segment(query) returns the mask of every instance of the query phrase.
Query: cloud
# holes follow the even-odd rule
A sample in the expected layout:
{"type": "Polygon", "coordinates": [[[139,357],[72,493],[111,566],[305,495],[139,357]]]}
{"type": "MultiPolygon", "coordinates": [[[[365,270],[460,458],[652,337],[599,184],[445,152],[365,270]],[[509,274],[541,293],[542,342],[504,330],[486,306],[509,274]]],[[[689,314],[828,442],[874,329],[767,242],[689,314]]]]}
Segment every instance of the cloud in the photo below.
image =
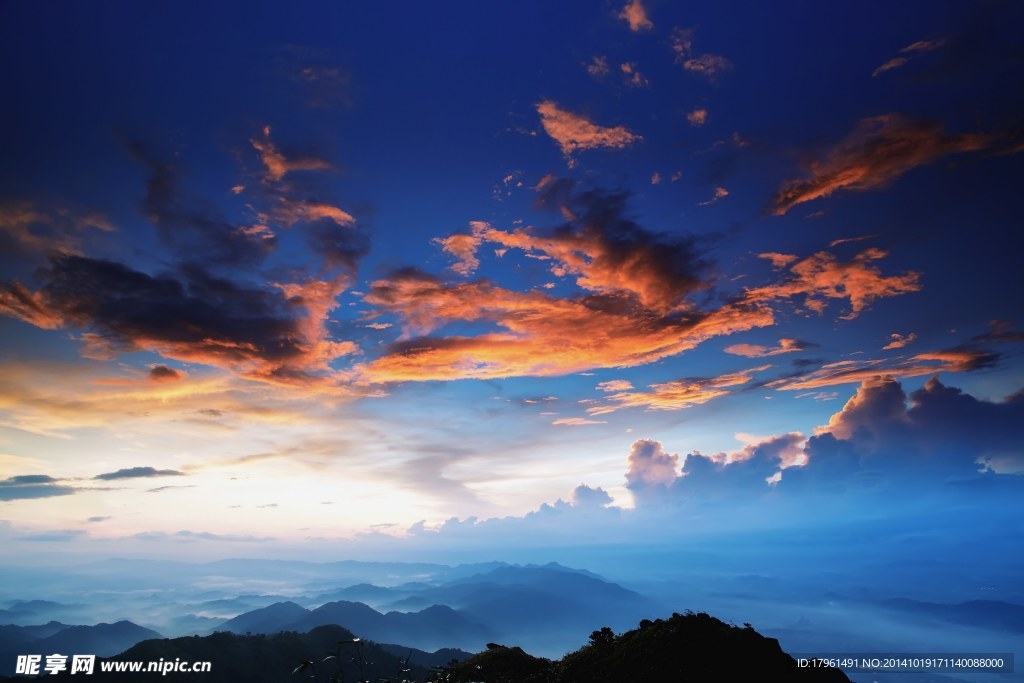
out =
{"type": "Polygon", "coordinates": [[[647,14],[646,10],[640,0],[630,0],[623,8],[617,16],[627,23],[631,31],[635,32],[639,32],[653,29],[654,26],[647,14]]]}
{"type": "Polygon", "coordinates": [[[162,542],[178,540],[186,542],[197,541],[204,541],[250,543],[259,543],[273,541],[274,537],[265,537],[249,535],[219,534],[211,532],[195,532],[188,530],[183,530],[173,533],[168,533],[160,531],[150,532],[143,532],[126,537],[125,539],[162,542]]]}
{"type": "Polygon", "coordinates": [[[403,318],[403,327],[421,334],[393,344],[384,355],[357,369],[366,381],[379,382],[562,375],[603,367],[633,367],[692,348],[708,337],[770,324],[771,314],[763,310],[729,306],[688,321],[649,317],[636,307],[586,298],[578,300],[553,298],[538,291],[519,293],[482,283],[447,286],[421,273],[405,271],[374,283],[366,301],[403,318]],[[427,331],[458,321],[495,324],[499,330],[471,336],[423,336],[427,331]]]}
{"type": "Polygon", "coordinates": [[[934,39],[917,41],[905,47],[900,50],[900,55],[890,59],[875,69],[872,73],[872,77],[876,77],[883,73],[903,66],[913,59],[920,55],[943,47],[946,43],[946,39],[934,39]]]}
{"type": "Polygon", "coordinates": [[[808,444],[811,465],[818,458],[826,458],[842,447],[855,454],[860,467],[890,469],[901,474],[910,469],[930,478],[977,474],[983,469],[1005,474],[1024,474],[1024,392],[1019,392],[1000,402],[980,400],[954,387],[945,386],[935,376],[907,398],[898,381],[888,376],[877,376],[863,382],[854,397],[820,429],[808,444]]]}
{"type": "Polygon", "coordinates": [[[630,219],[626,212],[627,193],[594,190],[575,192],[573,184],[559,181],[544,187],[539,200],[541,206],[554,209],[571,218],[564,226],[544,233],[518,228],[507,232],[487,226],[475,234],[482,240],[551,260],[551,273],[558,277],[576,276],[575,283],[583,289],[600,294],[635,296],[644,307],[664,312],[683,306],[685,297],[705,287],[700,275],[707,265],[692,238],[664,236],[649,232],[630,219]]]}
{"type": "Polygon", "coordinates": [[[43,498],[68,495],[78,492],[77,488],[60,484],[61,481],[47,475],[18,475],[0,481],[0,501],[8,501],[43,498]]]}
{"type": "Polygon", "coordinates": [[[602,79],[610,73],[610,69],[607,60],[606,56],[594,56],[590,63],[586,64],[586,70],[591,77],[598,80],[602,79]]]}
{"type": "Polygon", "coordinates": [[[728,196],[729,196],[729,192],[723,187],[719,186],[715,188],[713,196],[708,200],[699,203],[700,206],[706,206],[711,205],[728,196]]]}
{"type": "Polygon", "coordinates": [[[804,305],[813,312],[822,313],[827,305],[825,299],[848,299],[852,309],[843,319],[854,319],[876,299],[920,291],[919,274],[914,272],[893,276],[883,276],[877,267],[871,264],[886,257],[887,252],[872,248],[858,254],[849,262],[840,262],[831,254],[822,251],[802,260],[792,255],[773,253],[758,254],[769,261],[777,268],[789,270],[790,278],[782,283],[748,290],[747,294],[750,299],[757,300],[786,297],[805,296],[804,305]]]}
{"type": "Polygon", "coordinates": [[[247,288],[211,274],[197,266],[183,266],[178,274],[152,276],[115,262],[70,255],[52,255],[49,269],[41,273],[47,284],[32,296],[41,309],[0,309],[30,323],[60,321],[63,327],[82,329],[87,355],[100,358],[138,350],[152,351],[167,358],[225,368],[249,378],[281,383],[310,383],[330,374],[329,361],[356,350],[351,342],[331,342],[326,335],[326,315],[336,304],[335,298],[344,288],[345,281],[277,285],[278,291],[247,288]]]}
{"type": "Polygon", "coordinates": [[[693,47],[694,29],[675,27],[672,32],[670,40],[674,55],[675,63],[680,64],[686,71],[701,75],[713,82],[717,81],[719,76],[732,69],[733,65],[729,60],[722,56],[713,54],[694,54],[693,47]]]}
{"type": "Polygon", "coordinates": [[[782,216],[793,206],[831,195],[837,190],[860,191],[885,187],[913,168],[932,163],[949,154],[977,151],[991,144],[992,137],[980,134],[946,135],[939,124],[911,121],[897,113],[862,119],[845,140],[828,152],[826,156],[809,164],[810,179],[788,181],[772,200],[772,212],[782,216]]]}
{"type": "Polygon", "coordinates": [[[640,73],[635,62],[625,62],[620,65],[620,70],[623,76],[623,81],[626,86],[634,88],[643,87],[649,87],[650,83],[648,79],[640,73]]]}
{"type": "Polygon", "coordinates": [[[642,140],[642,137],[631,132],[622,126],[604,127],[595,124],[586,118],[562,109],[553,101],[541,101],[536,108],[541,117],[541,123],[546,133],[558,143],[563,154],[568,156],[577,151],[603,148],[612,149],[620,149],[642,140]]]}
{"type": "Polygon", "coordinates": [[[594,420],[576,417],[574,418],[561,418],[553,420],[551,424],[558,426],[586,426],[598,424],[606,424],[606,421],[594,420]]]}
{"type": "Polygon", "coordinates": [[[993,354],[978,350],[957,349],[920,354],[907,358],[860,360],[846,360],[829,363],[812,372],[792,378],[786,378],[771,382],[767,386],[781,390],[806,390],[866,381],[880,374],[891,378],[902,377],[915,377],[944,372],[958,372],[969,371],[989,366],[996,360],[993,354]]]}
{"type": "Polygon", "coordinates": [[[81,241],[86,229],[90,228],[104,232],[112,232],[117,230],[103,213],[75,211],[61,205],[55,208],[42,209],[34,202],[23,200],[0,201],[0,254],[5,254],[37,257],[53,251],[69,253],[80,253],[81,241]]]}
{"type": "Polygon", "coordinates": [[[840,238],[832,240],[829,244],[830,249],[842,244],[858,242],[877,237],[877,234],[869,234],[871,235],[866,235],[849,238],[840,238]]]}
{"type": "Polygon", "coordinates": [[[695,109],[687,114],[686,117],[688,121],[692,126],[697,127],[703,126],[707,122],[708,114],[707,109],[695,109]]]}
{"type": "Polygon", "coordinates": [[[87,536],[87,532],[79,529],[70,529],[66,530],[55,530],[19,536],[14,537],[17,540],[35,542],[55,542],[62,543],[75,541],[87,536]]]}
{"type": "Polygon", "coordinates": [[[633,385],[629,381],[623,380],[609,380],[611,381],[602,382],[597,385],[597,389],[604,392],[618,392],[633,389],[633,385]]]}
{"type": "Polygon", "coordinates": [[[86,523],[98,523],[112,519],[112,516],[92,516],[86,519],[86,523]]]}
{"type": "Polygon", "coordinates": [[[135,141],[126,144],[132,156],[150,171],[141,208],[146,218],[153,223],[162,242],[174,250],[183,258],[192,262],[200,261],[219,265],[253,265],[277,248],[273,234],[261,229],[241,228],[227,220],[206,201],[184,196],[179,185],[179,172],[174,164],[162,160],[141,142],[135,141]]]}
{"type": "Polygon", "coordinates": [[[470,222],[472,234],[457,234],[444,238],[434,238],[433,242],[440,245],[443,251],[456,257],[457,261],[449,268],[454,272],[460,275],[467,276],[473,274],[479,266],[480,262],[476,255],[478,249],[481,243],[480,233],[491,228],[486,222],[470,222]]]}
{"type": "Polygon", "coordinates": [[[6,284],[5,288],[0,290],[0,311],[9,316],[20,319],[39,328],[49,330],[60,329],[65,323],[63,317],[57,312],[50,309],[41,293],[30,291],[19,282],[15,281],[6,284]]]}
{"type": "MultiPolygon", "coordinates": [[[[553,296],[548,290],[512,291],[486,281],[452,284],[414,269],[403,269],[373,283],[363,302],[400,319],[403,336],[377,357],[354,368],[359,383],[562,375],[605,367],[635,367],[686,351],[711,338],[775,324],[772,304],[801,296],[805,306],[822,313],[827,299],[851,300],[854,317],[876,298],[917,290],[917,275],[885,276],[873,263],[885,254],[873,249],[845,263],[824,252],[802,259],[794,255],[764,254],[786,273],[782,281],[749,289],[716,308],[700,309],[693,300],[710,285],[704,276],[706,265],[694,240],[651,233],[626,217],[626,194],[595,191],[576,192],[574,182],[548,177],[538,185],[540,206],[557,211],[568,222],[548,231],[529,228],[499,229],[479,222],[471,235],[482,245],[493,244],[505,251],[540,258],[556,277],[572,277],[581,294],[564,297],[553,296]],[[451,325],[458,325],[458,334],[444,332],[451,325]]],[[[704,387],[702,392],[666,384],[664,392],[698,396],[721,388],[704,387]]],[[[662,401],[636,396],[623,399],[653,405],[662,401]]]]}
{"type": "Polygon", "coordinates": [[[282,154],[270,139],[271,126],[264,126],[262,138],[250,140],[251,145],[259,152],[261,160],[266,169],[266,178],[271,181],[280,181],[288,174],[296,171],[327,170],[332,168],[331,164],[325,160],[309,156],[300,156],[296,155],[289,158],[282,154]]]}
{"type": "Polygon", "coordinates": [[[648,439],[640,439],[633,443],[627,460],[626,487],[639,499],[643,500],[662,495],[668,491],[668,487],[676,481],[679,468],[679,455],[665,451],[661,442],[648,439]]]}
{"type": "Polygon", "coordinates": [[[917,337],[916,333],[911,333],[907,335],[902,335],[898,333],[892,333],[890,336],[890,341],[883,348],[883,350],[889,350],[902,348],[916,341],[917,337]]]}
{"type": "Polygon", "coordinates": [[[689,58],[683,61],[683,68],[692,73],[697,73],[713,81],[727,71],[731,70],[733,65],[729,60],[722,56],[711,54],[703,54],[701,55],[689,58]]]}
{"type": "Polygon", "coordinates": [[[103,473],[95,476],[94,479],[101,480],[109,480],[171,476],[184,476],[183,472],[167,469],[161,470],[147,466],[139,466],[135,467],[120,469],[114,472],[103,473]]]}
{"type": "Polygon", "coordinates": [[[649,385],[650,392],[626,391],[614,393],[606,397],[607,402],[587,409],[589,415],[603,415],[625,408],[642,407],[649,411],[682,410],[706,403],[729,393],[728,388],[749,382],[752,378],[753,373],[763,370],[770,366],[762,366],[752,369],[710,378],[693,378],[649,385]]]}
{"type": "Polygon", "coordinates": [[[774,348],[751,344],[736,344],[728,346],[723,350],[727,353],[747,357],[765,357],[806,350],[816,345],[794,339],[784,338],[779,340],[779,345],[774,348]]]}
{"type": "Polygon", "coordinates": [[[182,371],[160,364],[152,365],[148,374],[149,379],[156,382],[174,382],[182,380],[187,375],[182,371]]]}

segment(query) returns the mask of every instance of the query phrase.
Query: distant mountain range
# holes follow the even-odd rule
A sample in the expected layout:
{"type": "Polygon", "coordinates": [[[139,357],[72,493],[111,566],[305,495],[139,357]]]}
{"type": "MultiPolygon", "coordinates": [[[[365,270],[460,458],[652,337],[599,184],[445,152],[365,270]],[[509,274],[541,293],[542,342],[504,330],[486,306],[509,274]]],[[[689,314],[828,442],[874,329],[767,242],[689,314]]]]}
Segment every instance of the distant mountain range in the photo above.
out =
{"type": "Polygon", "coordinates": [[[583,641],[594,623],[607,623],[616,629],[634,623],[661,608],[643,596],[590,574],[551,565],[519,567],[501,566],[482,573],[458,578],[439,586],[419,583],[386,588],[363,584],[334,592],[388,601],[393,609],[383,613],[359,601],[334,600],[311,610],[289,600],[241,614],[213,629],[240,633],[269,634],[284,631],[304,632],[322,624],[342,624],[361,636],[380,642],[398,642],[425,649],[452,646],[476,651],[493,639],[512,639],[542,654],[560,653],[583,641]]]}
{"type": "MultiPolygon", "coordinates": [[[[802,668],[771,639],[763,637],[753,629],[730,626],[706,614],[689,613],[641,623],[638,628],[617,635],[608,628],[593,631],[588,644],[556,661],[531,656],[520,648],[491,643],[477,655],[452,650],[430,654],[396,646],[358,641],[350,631],[339,626],[320,626],[305,634],[288,632],[271,635],[243,635],[221,632],[208,636],[144,641],[116,657],[98,661],[91,680],[125,681],[125,672],[103,673],[104,662],[210,661],[211,671],[200,673],[174,673],[167,677],[158,672],[131,673],[133,683],[199,682],[208,683],[279,683],[290,680],[312,680],[350,683],[358,680],[395,681],[445,680],[454,683],[618,683],[622,681],[732,680],[743,681],[779,680],[827,683],[849,683],[849,679],[839,670],[802,668]],[[431,668],[447,664],[444,671],[434,673],[431,668]]],[[[66,672],[49,678],[64,680],[72,676],[66,672]]]]}

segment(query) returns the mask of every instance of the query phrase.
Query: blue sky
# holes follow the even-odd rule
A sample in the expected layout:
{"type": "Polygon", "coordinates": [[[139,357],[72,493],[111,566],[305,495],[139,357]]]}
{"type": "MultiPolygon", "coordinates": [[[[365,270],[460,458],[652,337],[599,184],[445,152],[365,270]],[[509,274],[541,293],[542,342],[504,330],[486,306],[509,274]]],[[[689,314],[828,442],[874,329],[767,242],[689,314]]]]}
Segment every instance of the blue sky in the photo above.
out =
{"type": "Polygon", "coordinates": [[[695,6],[636,1],[616,3],[402,5],[390,8],[321,3],[200,6],[6,4],[0,11],[3,158],[0,162],[0,532],[30,557],[55,552],[103,555],[272,556],[315,546],[318,553],[424,553],[431,543],[486,554],[531,543],[552,549],[592,537],[640,546],[678,542],[679,528],[724,533],[850,522],[935,509],[970,510],[963,519],[1012,519],[1022,471],[1022,340],[1018,244],[1021,129],[1019,7],[1009,3],[922,3],[835,5],[718,3],[695,6]]]}

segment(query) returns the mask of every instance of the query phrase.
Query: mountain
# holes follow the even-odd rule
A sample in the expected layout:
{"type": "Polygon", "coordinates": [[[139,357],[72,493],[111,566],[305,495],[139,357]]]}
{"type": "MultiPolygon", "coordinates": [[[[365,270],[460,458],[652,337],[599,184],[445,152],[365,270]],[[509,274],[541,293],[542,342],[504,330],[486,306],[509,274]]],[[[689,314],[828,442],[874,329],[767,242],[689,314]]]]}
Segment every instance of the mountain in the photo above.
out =
{"type": "Polygon", "coordinates": [[[0,609],[0,624],[6,624],[27,625],[44,623],[50,621],[74,621],[83,614],[85,608],[80,605],[70,605],[44,600],[28,600],[26,601],[14,601],[5,609],[0,609]]]}
{"type": "Polygon", "coordinates": [[[274,603],[266,607],[244,613],[219,625],[215,630],[223,630],[240,634],[248,633],[267,634],[285,630],[284,626],[297,621],[311,612],[292,601],[274,603]]]}
{"type": "Polygon", "coordinates": [[[558,655],[583,641],[595,623],[606,623],[615,628],[625,628],[646,616],[662,609],[661,605],[635,592],[587,573],[579,572],[555,565],[539,567],[505,566],[419,593],[414,599],[448,605],[489,626],[498,638],[516,641],[529,650],[548,656],[558,655]]]}
{"type": "Polygon", "coordinates": [[[384,614],[362,603],[336,600],[309,611],[291,602],[280,603],[246,613],[225,622],[215,629],[241,634],[246,633],[270,634],[285,631],[304,633],[319,626],[340,625],[365,638],[380,642],[399,642],[418,648],[431,650],[442,647],[456,646],[477,649],[491,636],[491,630],[448,606],[434,605],[421,611],[405,613],[394,611],[384,614]]]}
{"type": "Polygon", "coordinates": [[[594,623],[605,623],[614,628],[625,628],[663,607],[635,592],[589,573],[553,564],[541,566],[502,565],[481,567],[486,571],[467,573],[438,585],[418,582],[387,588],[362,583],[332,592],[379,599],[384,596],[400,598],[386,604],[386,614],[360,601],[334,600],[308,612],[296,603],[280,603],[241,614],[216,628],[237,633],[272,633],[291,630],[303,632],[320,625],[339,624],[361,636],[380,642],[399,642],[425,649],[452,646],[476,650],[489,640],[497,638],[516,641],[528,650],[549,656],[558,655],[584,641],[594,623]]]}
{"type": "Polygon", "coordinates": [[[13,645],[20,643],[33,641],[50,636],[70,626],[56,621],[51,621],[46,624],[31,626],[6,625],[0,626],[0,641],[4,646],[13,645]]]}
{"type": "Polygon", "coordinates": [[[639,627],[618,635],[606,628],[593,632],[588,644],[556,661],[533,657],[520,648],[489,644],[488,649],[453,667],[447,679],[456,683],[503,683],[513,681],[520,683],[617,683],[623,681],[695,681],[728,680],[746,681],[789,680],[828,683],[850,682],[840,670],[800,668],[794,659],[782,651],[777,641],[760,635],[752,627],[741,628],[725,624],[705,613],[674,614],[667,620],[642,621],[639,627]]]}
{"type": "Polygon", "coordinates": [[[71,626],[45,638],[34,641],[31,645],[39,651],[47,653],[58,652],[87,653],[102,656],[112,656],[144,640],[163,637],[158,633],[125,620],[112,624],[102,623],[92,626],[71,626]]]}
{"type": "MultiPolygon", "coordinates": [[[[352,632],[338,626],[322,626],[304,634],[289,632],[270,635],[238,635],[222,631],[204,637],[194,636],[172,639],[154,639],[137,644],[116,657],[96,661],[95,673],[88,680],[146,683],[276,683],[304,680],[311,676],[323,682],[338,673],[338,682],[349,683],[360,679],[373,680],[396,680],[403,670],[406,677],[422,681],[431,674],[429,669],[410,660],[405,664],[406,652],[400,658],[375,643],[363,641],[354,644],[352,632]],[[190,662],[211,662],[210,672],[174,672],[164,675],[158,671],[130,673],[101,671],[105,662],[157,662],[162,661],[169,665],[177,661],[190,662]],[[301,675],[291,675],[301,667],[301,675]]],[[[65,672],[49,679],[74,681],[82,677],[65,672]]]]}
{"type": "Polygon", "coordinates": [[[92,626],[68,626],[54,622],[41,626],[18,627],[6,626],[0,627],[0,673],[13,674],[17,656],[23,654],[38,654],[43,655],[55,653],[80,654],[95,654],[99,656],[111,656],[125,650],[142,641],[162,636],[158,633],[126,620],[111,624],[103,623],[92,626]]]}

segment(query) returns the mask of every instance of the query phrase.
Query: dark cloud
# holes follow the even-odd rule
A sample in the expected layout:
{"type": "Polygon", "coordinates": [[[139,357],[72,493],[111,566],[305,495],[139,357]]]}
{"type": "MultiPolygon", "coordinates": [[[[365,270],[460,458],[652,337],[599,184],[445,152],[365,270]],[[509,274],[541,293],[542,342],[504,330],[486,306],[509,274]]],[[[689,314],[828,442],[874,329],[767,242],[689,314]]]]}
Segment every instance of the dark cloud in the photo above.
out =
{"type": "Polygon", "coordinates": [[[89,523],[97,523],[101,522],[106,521],[113,518],[110,516],[92,516],[85,520],[89,523]]]}
{"type": "Polygon", "coordinates": [[[315,252],[323,258],[325,269],[339,271],[350,277],[355,276],[359,262],[370,251],[370,240],[366,233],[351,226],[339,225],[335,220],[322,219],[312,222],[306,229],[308,243],[315,252]]]}
{"type": "Polygon", "coordinates": [[[93,479],[104,480],[110,480],[136,478],[171,476],[185,476],[181,471],[167,469],[161,470],[151,467],[145,466],[120,469],[114,472],[98,474],[93,479]]]}
{"type": "Polygon", "coordinates": [[[60,480],[54,478],[48,475],[18,475],[0,481],[0,501],[7,501],[42,498],[68,495],[78,492],[77,488],[60,484],[60,480]]]}
{"type": "Polygon", "coordinates": [[[155,365],[150,368],[149,375],[149,379],[158,382],[174,382],[183,379],[186,374],[181,371],[177,370],[164,365],[155,365]]]}
{"type": "MultiPolygon", "coordinates": [[[[272,290],[251,288],[211,274],[199,264],[182,265],[177,274],[150,275],[116,262],[66,254],[51,255],[50,266],[39,274],[47,282],[39,292],[33,294],[49,319],[60,319],[63,325],[83,329],[88,354],[101,357],[143,349],[186,362],[192,361],[229,369],[253,378],[294,383],[309,380],[312,374],[327,372],[326,363],[331,357],[353,351],[354,346],[327,341],[321,320],[341,289],[332,283],[281,286],[272,290]],[[315,292],[313,285],[326,285],[315,292]]],[[[35,317],[18,316],[32,323],[35,317]]]]}
{"type": "MultiPolygon", "coordinates": [[[[910,470],[920,470],[937,476],[972,475],[984,468],[1003,473],[1024,473],[1024,392],[1019,392],[1000,402],[980,400],[954,387],[948,387],[934,377],[908,398],[897,381],[886,376],[863,383],[855,396],[829,422],[826,432],[837,440],[844,441],[868,464],[910,470]]],[[[834,445],[813,437],[806,448],[813,466],[816,454],[835,449],[834,445]]]]}
{"type": "Polygon", "coordinates": [[[142,204],[143,213],[156,227],[161,240],[184,258],[199,259],[206,263],[225,265],[250,265],[260,260],[275,248],[276,240],[270,235],[243,230],[240,226],[233,225],[220,215],[216,208],[198,199],[184,197],[180,189],[178,169],[172,164],[161,160],[141,142],[132,141],[126,144],[133,157],[147,168],[150,174],[147,184],[147,192],[142,204]]]}

